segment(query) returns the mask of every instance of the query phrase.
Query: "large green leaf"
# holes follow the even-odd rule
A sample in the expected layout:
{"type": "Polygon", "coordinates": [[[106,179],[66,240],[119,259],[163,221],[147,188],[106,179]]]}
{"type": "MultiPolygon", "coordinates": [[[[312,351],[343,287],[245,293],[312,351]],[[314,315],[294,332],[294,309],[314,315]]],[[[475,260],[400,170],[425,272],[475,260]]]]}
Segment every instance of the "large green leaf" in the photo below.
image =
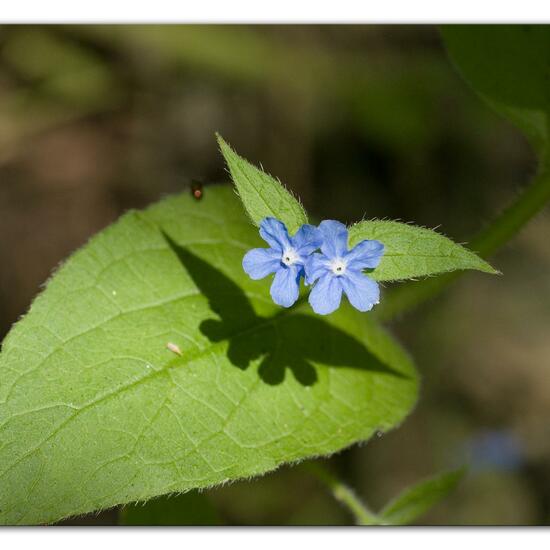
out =
{"type": "Polygon", "coordinates": [[[187,194],[165,200],[145,211],[128,213],[69,259],[5,340],[0,357],[0,523],[25,524],[52,522],[71,515],[267,472],[283,463],[333,452],[398,424],[411,409],[417,397],[417,375],[407,355],[372,319],[345,306],[328,318],[315,316],[304,303],[287,311],[274,305],[269,298],[269,280],[251,281],[240,266],[244,252],[263,243],[247,219],[231,187],[207,187],[202,202],[187,194]],[[180,347],[181,356],[166,348],[168,342],[180,347]]]}
{"type": "Polygon", "coordinates": [[[472,269],[490,273],[498,273],[489,264],[474,253],[437,232],[425,228],[393,221],[374,220],[360,222],[352,226],[349,231],[350,247],[365,239],[373,239],[378,240],[384,244],[385,250],[380,264],[369,276],[378,281],[400,280],[432,275],[448,271],[472,269]]]}
{"type": "Polygon", "coordinates": [[[407,489],[384,507],[384,508],[379,514],[382,523],[396,525],[404,525],[409,524],[425,513],[437,503],[453,491],[462,478],[465,472],[463,468],[455,470],[438,475],[418,483],[407,489]]]}
{"type": "Polygon", "coordinates": [[[266,217],[274,217],[284,222],[291,235],[295,233],[300,226],[308,222],[307,216],[301,205],[282,184],[271,176],[251,164],[232,150],[219,134],[217,137],[220,148],[229,168],[233,180],[245,209],[253,222],[257,225],[266,217]]]}
{"type": "Polygon", "coordinates": [[[548,140],[548,114],[550,110],[550,89],[548,78],[550,71],[550,28],[546,25],[458,25],[442,27],[442,34],[451,57],[466,80],[495,109],[520,127],[531,139],[536,148],[541,151],[548,140]]]}

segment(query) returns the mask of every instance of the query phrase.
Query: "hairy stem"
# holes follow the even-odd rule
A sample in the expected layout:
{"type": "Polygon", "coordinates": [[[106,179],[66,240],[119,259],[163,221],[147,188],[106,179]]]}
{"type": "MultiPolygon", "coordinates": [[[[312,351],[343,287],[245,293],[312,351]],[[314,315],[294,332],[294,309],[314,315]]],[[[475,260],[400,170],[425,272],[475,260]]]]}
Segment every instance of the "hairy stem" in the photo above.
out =
{"type": "Polygon", "coordinates": [[[351,488],[338,479],[322,465],[316,462],[313,462],[304,464],[304,468],[324,484],[335,499],[347,508],[353,516],[357,525],[380,525],[380,519],[373,513],[368,508],[356,495],[351,488]]]}
{"type": "MultiPolygon", "coordinates": [[[[534,216],[541,210],[550,199],[550,170],[547,168],[540,171],[530,186],[526,188],[510,206],[506,209],[489,225],[475,236],[471,241],[469,247],[483,258],[487,258],[505,244],[534,216]]],[[[463,273],[458,271],[435,278],[417,282],[412,282],[402,286],[389,293],[376,315],[379,320],[389,320],[405,313],[440,293],[451,283],[463,273]]]]}

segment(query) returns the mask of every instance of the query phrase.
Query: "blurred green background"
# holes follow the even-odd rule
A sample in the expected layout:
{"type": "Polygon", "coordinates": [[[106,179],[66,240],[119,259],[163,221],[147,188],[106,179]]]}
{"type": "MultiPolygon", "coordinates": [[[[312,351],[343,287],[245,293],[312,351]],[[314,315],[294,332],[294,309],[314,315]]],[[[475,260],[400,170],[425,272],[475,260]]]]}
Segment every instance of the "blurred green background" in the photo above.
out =
{"type": "MultiPolygon", "coordinates": [[[[213,133],[218,130],[240,154],[277,176],[298,195],[313,216],[351,222],[366,217],[393,218],[439,229],[462,243],[510,201],[536,170],[535,158],[520,133],[489,110],[452,69],[435,26],[292,26],[0,26],[0,333],[3,338],[62,259],[129,208],[141,208],[170,193],[189,192],[190,180],[214,182],[228,179],[213,133]]],[[[392,329],[414,355],[423,380],[419,404],[403,425],[388,434],[334,456],[330,466],[376,510],[407,485],[468,460],[472,466],[457,490],[418,522],[424,524],[548,524],[550,520],[550,286],[549,218],[543,213],[493,260],[504,276],[496,278],[470,272],[442,296],[392,324],[392,329]]],[[[203,493],[215,507],[220,522],[227,525],[284,524],[351,524],[351,517],[302,469],[286,467],[261,479],[244,481],[203,493]]],[[[64,524],[116,524],[117,509],[64,524]]]]}

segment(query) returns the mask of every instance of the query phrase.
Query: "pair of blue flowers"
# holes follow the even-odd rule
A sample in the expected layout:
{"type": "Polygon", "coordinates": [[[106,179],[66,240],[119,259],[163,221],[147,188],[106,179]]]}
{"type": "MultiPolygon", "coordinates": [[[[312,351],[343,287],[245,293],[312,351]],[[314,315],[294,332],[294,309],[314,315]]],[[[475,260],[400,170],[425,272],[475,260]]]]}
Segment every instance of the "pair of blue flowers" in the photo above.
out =
{"type": "Polygon", "coordinates": [[[345,224],[332,220],[325,220],[317,227],[305,224],[301,226],[294,236],[289,236],[286,226],[280,221],[271,217],[262,220],[259,231],[262,238],[269,244],[271,248],[258,248],[249,251],[243,258],[243,269],[254,280],[261,279],[273,273],[275,274],[271,289],[271,295],[275,303],[284,307],[291,307],[298,300],[300,280],[304,276],[306,285],[314,285],[309,297],[309,302],[316,313],[323,315],[329,314],[338,309],[344,292],[351,304],[360,311],[369,311],[374,305],[379,303],[380,295],[378,284],[363,273],[364,268],[377,268],[384,251],[384,245],[377,240],[364,240],[348,251],[348,232],[345,224]]]}

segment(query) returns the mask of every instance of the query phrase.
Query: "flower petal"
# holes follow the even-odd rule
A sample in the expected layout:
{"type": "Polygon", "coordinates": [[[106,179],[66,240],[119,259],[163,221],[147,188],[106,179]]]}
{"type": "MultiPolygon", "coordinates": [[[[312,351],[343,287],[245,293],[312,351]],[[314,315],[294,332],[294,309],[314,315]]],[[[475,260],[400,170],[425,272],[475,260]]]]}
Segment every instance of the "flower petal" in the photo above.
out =
{"type": "Polygon", "coordinates": [[[286,248],[290,247],[290,242],[286,226],[280,221],[272,217],[266,217],[261,221],[259,232],[261,237],[274,249],[282,252],[286,248]]]}
{"type": "Polygon", "coordinates": [[[327,315],[338,309],[341,301],[342,289],[340,278],[328,273],[326,273],[320,278],[311,291],[309,298],[309,302],[315,312],[322,315],[327,315]]]}
{"type": "Polygon", "coordinates": [[[272,249],[257,248],[247,252],[243,258],[242,265],[244,270],[252,279],[256,280],[261,279],[278,270],[281,266],[280,257],[280,252],[272,249]]]}
{"type": "Polygon", "coordinates": [[[348,269],[345,275],[341,277],[341,281],[343,289],[350,303],[357,309],[362,312],[368,311],[372,309],[374,305],[379,303],[380,297],[380,293],[378,284],[367,276],[360,272],[348,269]]]}
{"type": "Polygon", "coordinates": [[[299,295],[299,281],[303,270],[302,266],[295,265],[281,267],[276,273],[270,291],[273,301],[277,304],[284,307],[290,307],[295,303],[299,295]]]}
{"type": "Polygon", "coordinates": [[[343,223],[333,220],[323,220],[319,226],[319,228],[323,236],[323,242],[321,246],[321,251],[330,259],[342,257],[346,254],[347,250],[348,232],[346,227],[343,223]]]}
{"type": "Polygon", "coordinates": [[[345,257],[348,266],[352,269],[359,270],[367,268],[376,268],[379,264],[384,252],[384,245],[380,242],[376,240],[363,240],[356,245],[345,257]]]}
{"type": "Polygon", "coordinates": [[[330,269],[327,257],[322,254],[318,253],[314,253],[308,257],[304,265],[305,271],[305,281],[306,285],[310,285],[314,283],[317,279],[327,273],[330,269]]]}
{"type": "Polygon", "coordinates": [[[294,236],[290,238],[291,243],[300,256],[308,256],[313,252],[320,247],[323,241],[323,236],[321,232],[317,227],[307,224],[303,224],[298,230],[294,236]]]}

